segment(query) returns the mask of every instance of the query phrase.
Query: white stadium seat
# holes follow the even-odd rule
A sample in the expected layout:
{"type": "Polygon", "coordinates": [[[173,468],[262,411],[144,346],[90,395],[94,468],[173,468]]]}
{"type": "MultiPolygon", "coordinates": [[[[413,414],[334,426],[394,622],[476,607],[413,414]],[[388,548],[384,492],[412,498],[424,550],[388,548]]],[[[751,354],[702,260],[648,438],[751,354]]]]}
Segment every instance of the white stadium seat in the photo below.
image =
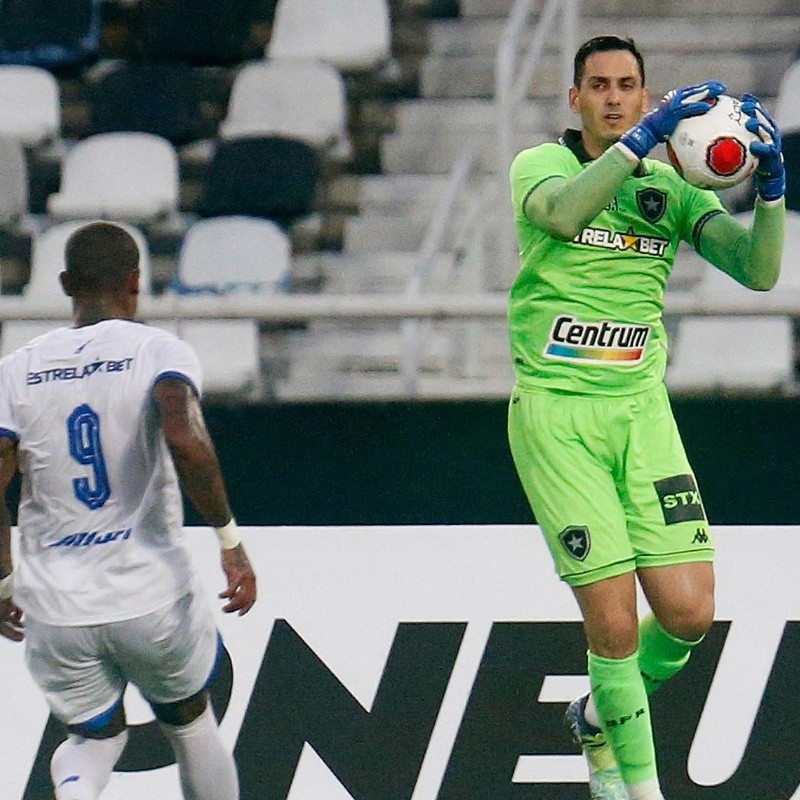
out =
{"type": "Polygon", "coordinates": [[[745,317],[686,317],[680,320],[676,340],[672,348],[671,363],[667,370],[666,383],[670,391],[684,391],[743,390],[752,391],[787,388],[792,384],[794,368],[794,346],[792,320],[787,317],[745,317]]]}
{"type": "Polygon", "coordinates": [[[232,89],[226,117],[220,125],[220,137],[226,139],[248,136],[281,135],[304,140],[315,146],[325,146],[340,143],[346,138],[347,106],[344,82],[338,70],[329,64],[311,60],[261,61],[249,64],[236,75],[232,89]]]}
{"type": "Polygon", "coordinates": [[[327,61],[343,72],[375,70],[388,60],[391,50],[391,33],[389,9],[386,0],[280,0],[276,8],[271,36],[265,53],[269,59],[289,58],[309,58],[327,61]]]}
{"type": "MultiPolygon", "coordinates": [[[[23,290],[23,297],[28,300],[42,301],[63,306],[64,314],[62,320],[10,320],[3,322],[0,334],[0,354],[7,355],[37,336],[57,327],[71,324],[71,301],[62,291],[58,276],[65,268],[65,248],[67,240],[72,233],[88,221],[84,220],[57,224],[36,235],[32,245],[30,280],[23,290]]],[[[142,232],[133,226],[123,223],[117,223],[131,234],[139,247],[140,257],[140,287],[143,295],[151,292],[150,258],[148,244],[142,232]]]]}
{"type": "Polygon", "coordinates": [[[800,130],[800,60],[797,60],[787,69],[783,76],[779,87],[775,110],[775,119],[781,129],[782,133],[788,133],[792,131],[800,130]]]}
{"type": "Polygon", "coordinates": [[[1,65],[0,70],[0,136],[7,136],[17,139],[27,146],[34,146],[57,139],[60,135],[61,118],[59,85],[53,74],[42,68],[30,65],[1,65]]]}
{"type": "Polygon", "coordinates": [[[187,230],[178,255],[177,272],[179,283],[178,289],[190,292],[194,290],[227,293],[232,291],[271,292],[281,287],[288,280],[290,268],[291,244],[288,234],[271,220],[244,216],[230,216],[205,219],[195,223],[187,230]]]}
{"type": "Polygon", "coordinates": [[[47,210],[52,215],[63,219],[100,218],[142,223],[154,220],[177,212],[179,201],[178,157],[174,147],[169,141],[153,134],[133,132],[118,132],[93,135],[78,143],[66,153],[62,168],[61,191],[47,197],[47,210]]]}

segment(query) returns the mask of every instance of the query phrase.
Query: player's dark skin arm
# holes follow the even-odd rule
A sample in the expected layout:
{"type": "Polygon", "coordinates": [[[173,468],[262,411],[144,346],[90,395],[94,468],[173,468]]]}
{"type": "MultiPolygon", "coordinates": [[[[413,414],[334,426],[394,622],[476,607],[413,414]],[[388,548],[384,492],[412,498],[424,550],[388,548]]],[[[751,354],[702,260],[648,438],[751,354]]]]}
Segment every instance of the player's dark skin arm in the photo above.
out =
{"type": "MultiPolygon", "coordinates": [[[[16,443],[9,437],[0,437],[0,578],[7,577],[13,570],[11,551],[11,520],[6,498],[6,492],[17,470],[17,464],[16,443]]],[[[13,603],[13,599],[0,601],[0,635],[17,642],[23,639],[22,611],[13,603]]]]}
{"type": "MultiPolygon", "coordinates": [[[[182,487],[191,502],[208,523],[215,527],[223,527],[233,518],[216,451],[206,426],[199,401],[191,387],[180,379],[166,378],[157,382],[153,390],[153,395],[160,410],[162,427],[182,487]]],[[[256,601],[256,578],[243,545],[235,547],[221,550],[222,568],[228,580],[228,587],[218,596],[230,599],[222,611],[245,614],[256,601]]]]}

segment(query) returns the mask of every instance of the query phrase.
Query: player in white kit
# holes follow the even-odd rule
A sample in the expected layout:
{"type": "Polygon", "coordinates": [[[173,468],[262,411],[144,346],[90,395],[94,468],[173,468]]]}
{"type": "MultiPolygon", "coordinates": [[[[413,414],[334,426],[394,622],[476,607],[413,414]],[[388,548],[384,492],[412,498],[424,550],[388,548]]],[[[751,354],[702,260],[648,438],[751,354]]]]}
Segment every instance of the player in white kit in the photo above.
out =
{"type": "Polygon", "coordinates": [[[98,221],[78,229],[67,242],[62,288],[72,298],[74,327],[53,329],[0,361],[0,491],[4,494],[17,469],[22,475],[18,564],[12,565],[8,508],[0,503],[0,633],[18,641],[25,637],[27,664],[53,712],[67,727],[68,735],[52,756],[51,773],[57,800],[96,800],[107,784],[128,737],[122,698],[127,683],[134,683],[151,706],[174,751],[186,800],[237,800],[239,792],[235,762],[222,743],[207,692],[221,643],[210,610],[203,600],[184,545],[181,488],[221,539],[221,563],[227,582],[224,611],[245,614],[256,600],[256,579],[233,520],[221,471],[200,407],[201,369],[192,348],[168,332],[135,322],[139,277],[137,244],[122,227],[98,221]]]}

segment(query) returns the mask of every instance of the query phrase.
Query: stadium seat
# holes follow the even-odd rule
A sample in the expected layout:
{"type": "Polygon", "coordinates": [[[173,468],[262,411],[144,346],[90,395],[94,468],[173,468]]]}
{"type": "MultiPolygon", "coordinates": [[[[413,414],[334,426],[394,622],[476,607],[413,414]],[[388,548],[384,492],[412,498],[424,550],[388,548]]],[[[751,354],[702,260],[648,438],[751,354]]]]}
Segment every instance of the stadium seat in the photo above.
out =
{"type": "Polygon", "coordinates": [[[61,219],[98,218],[125,220],[137,224],[151,221],[177,212],[179,201],[178,157],[171,142],[152,134],[131,132],[119,132],[93,135],[78,143],[68,151],[62,166],[61,191],[48,197],[47,209],[50,214],[61,219]]]}
{"type": "Polygon", "coordinates": [[[26,146],[35,146],[53,141],[60,136],[61,117],[59,84],[53,74],[40,67],[21,65],[1,65],[0,70],[0,136],[8,136],[19,140],[26,146]]]}
{"type": "Polygon", "coordinates": [[[676,340],[666,378],[667,387],[673,391],[743,390],[750,391],[789,388],[794,380],[794,348],[792,320],[788,317],[724,317],[686,317],[680,320],[676,340]]]}
{"type": "Polygon", "coordinates": [[[789,66],[783,75],[779,86],[775,109],[775,118],[781,129],[782,133],[786,134],[795,131],[800,131],[800,59],[789,66]]]}
{"type": "MultiPolygon", "coordinates": [[[[0,354],[6,355],[39,335],[59,326],[70,324],[71,301],[62,291],[58,277],[65,268],[65,248],[67,240],[74,231],[86,223],[86,220],[59,223],[41,232],[34,238],[32,246],[30,279],[23,291],[23,298],[63,307],[64,315],[61,320],[11,320],[3,322],[0,332],[0,354]]],[[[147,242],[141,231],[130,225],[118,223],[131,234],[137,243],[140,253],[140,288],[143,293],[150,293],[150,258],[147,242]]]]}
{"type": "Polygon", "coordinates": [[[315,149],[306,142],[282,137],[249,137],[218,142],[205,177],[202,197],[198,204],[199,213],[204,217],[240,215],[270,218],[286,224],[313,211],[317,187],[320,177],[320,159],[315,149]]]}
{"type": "Polygon", "coordinates": [[[5,228],[18,224],[23,217],[28,213],[29,193],[28,168],[23,145],[19,140],[0,135],[0,226],[5,228]]]}
{"type": "Polygon", "coordinates": [[[80,67],[96,59],[99,52],[101,25],[101,1],[96,0],[4,0],[0,5],[0,63],[38,66],[50,69],[60,69],[80,67]]]}
{"type": "MultiPolygon", "coordinates": [[[[290,241],[288,236],[276,223],[265,219],[235,216],[201,220],[188,229],[179,253],[177,275],[171,290],[180,294],[228,294],[242,292],[266,295],[286,288],[290,274],[290,241]]],[[[254,320],[180,320],[177,333],[195,348],[203,366],[205,390],[213,394],[250,394],[261,390],[260,336],[258,323],[254,320]]]]}
{"type": "Polygon", "coordinates": [[[363,72],[378,69],[389,59],[391,51],[391,30],[389,10],[387,0],[280,0],[276,8],[271,37],[264,52],[269,59],[290,58],[317,59],[329,62],[342,72],[363,72]]]}
{"type": "Polygon", "coordinates": [[[257,18],[257,4],[253,2],[220,2],[216,0],[142,0],[140,7],[142,39],[144,54],[149,60],[176,61],[209,66],[234,64],[247,57],[247,46],[251,26],[257,18]]]}
{"type": "Polygon", "coordinates": [[[161,137],[178,146],[215,133],[212,125],[204,123],[201,105],[193,70],[188,64],[138,61],[134,62],[118,62],[100,72],[96,78],[88,83],[90,106],[89,134],[123,131],[150,133],[161,137]]]}
{"type": "MultiPolygon", "coordinates": [[[[58,276],[65,268],[65,249],[67,240],[72,233],[91,220],[74,220],[56,224],[46,229],[35,237],[32,244],[30,280],[24,290],[24,296],[29,298],[44,299],[56,297],[63,298],[68,303],[59,283],[58,276]]],[[[151,274],[149,249],[147,241],[142,232],[134,226],[120,222],[118,224],[131,234],[138,246],[140,254],[140,289],[145,295],[151,292],[151,274]]]]}
{"type": "Polygon", "coordinates": [[[219,134],[222,138],[231,139],[252,136],[277,135],[300,139],[318,147],[342,142],[346,138],[347,106],[344,82],[339,72],[331,65],[309,60],[253,62],[242,68],[236,76],[231,92],[226,118],[221,122],[219,134]],[[304,102],[297,102],[301,96],[304,102]]]}
{"type": "Polygon", "coordinates": [[[254,396],[262,391],[258,323],[254,320],[181,320],[178,325],[178,335],[193,347],[197,353],[203,370],[204,393],[215,395],[228,395],[240,400],[247,396],[254,396]]]}
{"type": "Polygon", "coordinates": [[[287,233],[275,223],[267,219],[238,216],[202,219],[188,229],[179,252],[176,280],[172,288],[179,293],[192,294],[198,293],[227,294],[235,292],[268,293],[285,288],[290,276],[291,243],[287,233]]]}

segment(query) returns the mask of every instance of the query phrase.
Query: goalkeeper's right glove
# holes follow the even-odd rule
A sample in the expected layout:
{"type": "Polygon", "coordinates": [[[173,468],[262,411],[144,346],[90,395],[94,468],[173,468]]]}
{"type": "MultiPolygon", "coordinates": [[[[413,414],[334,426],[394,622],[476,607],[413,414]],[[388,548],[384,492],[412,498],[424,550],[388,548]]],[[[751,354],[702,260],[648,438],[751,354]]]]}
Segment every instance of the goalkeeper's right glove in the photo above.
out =
{"type": "Polygon", "coordinates": [[[755,177],[756,189],[759,196],[766,201],[781,199],[785,192],[785,170],[782,152],[782,141],[780,131],[775,121],[764,108],[758,98],[751,94],[743,94],[742,99],[742,111],[750,117],[745,124],[746,128],[757,135],[758,139],[750,144],[750,150],[758,160],[755,177]]]}
{"type": "Polygon", "coordinates": [[[659,143],[665,141],[674,131],[680,120],[704,114],[710,109],[715,99],[726,91],[726,85],[718,81],[709,81],[704,83],[676,89],[665,95],[657,108],[643,117],[641,121],[621,136],[619,141],[641,160],[659,143]]]}

